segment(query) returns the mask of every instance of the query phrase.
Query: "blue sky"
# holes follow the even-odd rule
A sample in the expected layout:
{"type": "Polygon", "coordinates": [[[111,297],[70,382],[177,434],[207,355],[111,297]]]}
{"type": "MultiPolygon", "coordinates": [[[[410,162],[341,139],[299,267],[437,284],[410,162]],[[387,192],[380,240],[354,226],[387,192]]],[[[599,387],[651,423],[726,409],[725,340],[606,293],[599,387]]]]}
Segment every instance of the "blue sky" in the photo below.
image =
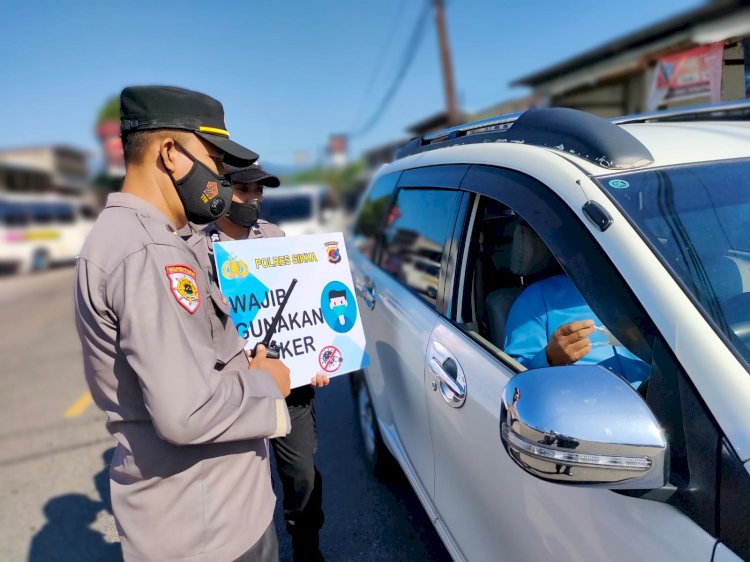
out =
{"type": "MultiPolygon", "coordinates": [[[[191,1],[127,0],[119,1],[2,1],[0,11],[3,23],[0,45],[3,75],[0,111],[0,148],[60,142],[99,152],[93,129],[96,113],[106,99],[131,84],[171,84],[199,90],[218,98],[224,105],[232,138],[258,151],[265,162],[292,164],[296,151],[306,151],[314,162],[332,133],[347,133],[362,127],[392,81],[425,0],[285,0],[191,1]]],[[[447,0],[447,13],[458,94],[463,109],[476,110],[525,94],[525,89],[508,87],[511,81],[637,29],[704,3],[699,1],[659,0],[597,1],[447,0]]],[[[404,127],[444,109],[444,102],[434,21],[432,13],[411,66],[391,104],[373,129],[349,142],[352,157],[367,148],[404,136],[404,127]]]]}

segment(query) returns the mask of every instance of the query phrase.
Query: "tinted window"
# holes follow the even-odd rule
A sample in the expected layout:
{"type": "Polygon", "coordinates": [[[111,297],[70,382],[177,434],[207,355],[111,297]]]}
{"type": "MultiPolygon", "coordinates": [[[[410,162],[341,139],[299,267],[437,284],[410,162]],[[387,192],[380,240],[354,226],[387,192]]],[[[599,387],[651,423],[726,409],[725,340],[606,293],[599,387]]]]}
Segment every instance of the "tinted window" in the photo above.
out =
{"type": "Polygon", "coordinates": [[[308,195],[301,194],[279,197],[264,197],[261,206],[261,217],[272,223],[280,223],[294,221],[303,221],[311,219],[313,212],[312,197],[308,195]]]}
{"type": "Polygon", "coordinates": [[[48,204],[38,203],[33,203],[29,207],[32,222],[39,224],[48,224],[54,221],[54,210],[52,206],[48,204]]]}
{"type": "Polygon", "coordinates": [[[353,230],[355,245],[359,250],[372,259],[374,248],[376,244],[376,235],[379,227],[383,222],[394,189],[398,180],[399,173],[382,176],[370,190],[362,204],[358,218],[353,230]]]}
{"type": "Polygon", "coordinates": [[[398,193],[397,197],[385,219],[383,249],[379,261],[382,268],[401,281],[430,305],[436,307],[440,268],[444,253],[447,239],[453,228],[453,209],[459,197],[458,192],[445,190],[413,189],[402,189],[398,193]]]}
{"type": "Polygon", "coordinates": [[[28,216],[26,208],[22,205],[11,203],[0,203],[0,224],[11,227],[25,226],[28,222],[28,216]]]}
{"type": "Polygon", "coordinates": [[[71,205],[63,204],[55,205],[54,210],[54,216],[56,220],[61,223],[68,224],[75,222],[74,210],[71,205]]]}

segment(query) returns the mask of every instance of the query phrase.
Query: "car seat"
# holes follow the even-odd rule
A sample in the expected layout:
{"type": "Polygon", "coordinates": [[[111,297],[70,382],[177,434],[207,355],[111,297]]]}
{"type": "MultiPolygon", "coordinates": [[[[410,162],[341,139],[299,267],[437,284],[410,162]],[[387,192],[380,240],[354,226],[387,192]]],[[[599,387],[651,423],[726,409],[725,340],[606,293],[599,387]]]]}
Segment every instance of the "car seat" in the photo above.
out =
{"type": "Polygon", "coordinates": [[[545,244],[529,226],[522,222],[517,222],[513,234],[512,246],[508,267],[511,273],[516,276],[517,282],[515,286],[499,288],[489,293],[485,299],[485,306],[490,334],[490,339],[497,347],[502,348],[504,344],[506,324],[510,309],[514,301],[527,285],[550,273],[559,267],[545,244]]]}

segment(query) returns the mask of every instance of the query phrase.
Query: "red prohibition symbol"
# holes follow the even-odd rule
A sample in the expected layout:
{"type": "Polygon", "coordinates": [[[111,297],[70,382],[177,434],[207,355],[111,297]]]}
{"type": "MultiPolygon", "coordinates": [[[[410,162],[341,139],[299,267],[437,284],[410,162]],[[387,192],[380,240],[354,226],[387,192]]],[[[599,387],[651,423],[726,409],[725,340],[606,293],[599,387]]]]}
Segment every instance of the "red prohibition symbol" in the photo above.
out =
{"type": "Polygon", "coordinates": [[[318,361],[321,368],[327,373],[332,373],[339,369],[343,363],[343,358],[339,349],[334,346],[326,346],[320,352],[318,361]]]}

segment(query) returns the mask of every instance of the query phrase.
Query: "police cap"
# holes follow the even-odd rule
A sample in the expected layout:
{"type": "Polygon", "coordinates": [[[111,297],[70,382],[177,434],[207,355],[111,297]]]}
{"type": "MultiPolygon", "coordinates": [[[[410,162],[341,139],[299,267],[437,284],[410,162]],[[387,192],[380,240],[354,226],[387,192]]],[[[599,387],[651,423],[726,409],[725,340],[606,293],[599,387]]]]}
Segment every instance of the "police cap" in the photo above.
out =
{"type": "Polygon", "coordinates": [[[262,169],[257,162],[249,166],[243,167],[225,166],[225,176],[233,183],[257,183],[261,185],[274,188],[280,186],[280,181],[278,177],[269,173],[262,169]]]}
{"type": "Polygon", "coordinates": [[[191,131],[225,153],[224,160],[228,164],[238,166],[248,166],[257,160],[258,154],[229,139],[229,133],[225,127],[223,105],[217,100],[205,94],[181,88],[168,86],[134,86],[123,89],[120,97],[121,129],[123,138],[131,132],[161,129],[178,129],[191,131]]]}

